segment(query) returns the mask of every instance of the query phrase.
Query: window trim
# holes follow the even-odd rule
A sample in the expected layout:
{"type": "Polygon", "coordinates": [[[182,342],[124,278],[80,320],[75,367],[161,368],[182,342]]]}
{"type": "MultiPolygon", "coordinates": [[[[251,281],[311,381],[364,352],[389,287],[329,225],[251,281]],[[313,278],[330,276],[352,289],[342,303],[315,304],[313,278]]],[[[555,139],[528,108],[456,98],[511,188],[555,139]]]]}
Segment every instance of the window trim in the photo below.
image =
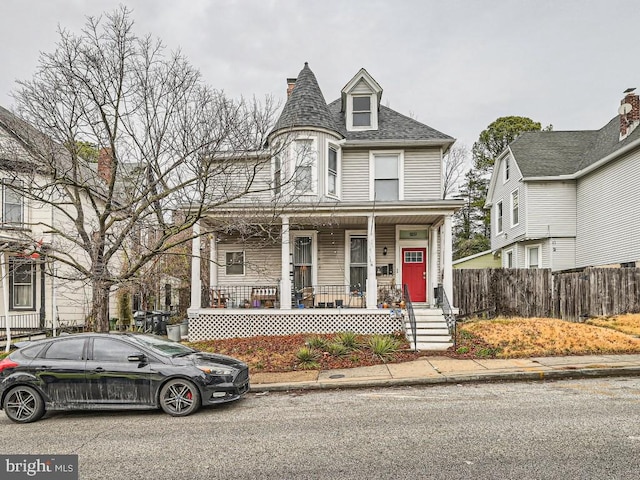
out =
{"type": "Polygon", "coordinates": [[[340,146],[336,143],[328,140],[326,150],[326,162],[325,177],[326,195],[329,197],[339,199],[341,198],[341,168],[342,152],[340,146]],[[332,194],[329,190],[329,179],[330,175],[329,168],[329,153],[331,149],[336,150],[336,192],[332,194]]]}
{"type": "Polygon", "coordinates": [[[225,250],[225,276],[234,277],[244,277],[246,274],[246,254],[245,250],[225,250]],[[242,254],[242,273],[228,273],[229,264],[227,260],[227,255],[232,254],[236,254],[238,253],[242,254]]]}
{"type": "Polygon", "coordinates": [[[496,203],[496,235],[501,235],[504,231],[504,216],[503,201],[501,200],[497,202],[496,203]]]}
{"type": "MultiPolygon", "coordinates": [[[[2,225],[18,227],[22,227],[25,223],[25,200],[24,195],[22,195],[20,191],[24,182],[18,178],[2,178],[2,225]],[[15,193],[19,194],[20,198],[19,208],[20,210],[20,220],[17,222],[7,221],[7,201],[6,203],[7,195],[7,190],[13,183],[17,184],[16,188],[19,190],[14,190],[15,193]]],[[[15,203],[10,205],[16,205],[15,203]]]]}
{"type": "Polygon", "coordinates": [[[510,174],[511,166],[510,157],[506,156],[504,160],[503,177],[503,183],[507,183],[510,179],[510,174]]]}
{"type": "Polygon", "coordinates": [[[393,201],[404,201],[404,150],[378,150],[376,151],[370,151],[369,156],[369,201],[375,201],[375,183],[376,179],[375,170],[375,156],[388,156],[397,155],[398,161],[398,199],[393,201]]]}
{"type": "MultiPolygon", "coordinates": [[[[291,233],[290,242],[291,251],[292,255],[291,260],[291,268],[294,269],[293,258],[293,250],[295,247],[295,239],[299,237],[310,237],[312,240],[312,247],[311,251],[312,255],[311,274],[311,280],[312,286],[318,285],[318,242],[317,238],[318,232],[314,230],[299,230],[291,233]]],[[[292,287],[293,285],[293,279],[292,281],[292,287]]]]}
{"type": "Polygon", "coordinates": [[[361,131],[378,130],[378,110],[377,93],[372,93],[368,94],[364,93],[352,93],[347,96],[346,122],[348,131],[361,131]],[[353,97],[370,97],[370,126],[353,126],[353,97]]]}
{"type": "Polygon", "coordinates": [[[516,268],[515,265],[515,250],[512,248],[504,251],[504,258],[505,260],[503,266],[503,268],[516,268]],[[511,266],[508,265],[507,259],[510,254],[511,258],[511,266]]]}
{"type": "MultiPolygon", "coordinates": [[[[367,241],[367,257],[369,245],[368,242],[368,234],[366,230],[346,230],[345,233],[344,258],[344,282],[346,286],[346,294],[350,293],[351,285],[350,271],[351,267],[351,238],[365,238],[367,241]]],[[[365,283],[361,287],[362,291],[366,291],[368,277],[365,274],[365,283]]]]}
{"type": "Polygon", "coordinates": [[[318,187],[318,160],[319,162],[318,142],[316,136],[299,136],[293,140],[290,148],[291,154],[290,162],[289,162],[291,170],[291,182],[292,186],[291,190],[294,195],[304,196],[313,195],[317,195],[318,187]],[[315,155],[314,161],[309,165],[311,168],[311,189],[306,191],[297,188],[296,173],[298,167],[297,156],[296,146],[297,142],[311,142],[311,150],[315,155]]]}
{"type": "Polygon", "coordinates": [[[284,164],[283,157],[281,153],[273,156],[271,163],[271,193],[274,198],[278,196],[282,195],[283,184],[284,170],[284,164]],[[276,185],[276,175],[279,171],[279,185],[276,185]],[[280,162],[279,170],[276,170],[276,161],[280,162]]]}
{"type": "MultiPolygon", "coordinates": [[[[36,276],[37,276],[36,263],[32,260],[20,258],[13,256],[9,257],[9,311],[36,311],[36,295],[37,291],[36,276]],[[31,296],[30,294],[31,305],[27,306],[16,306],[14,298],[15,288],[14,276],[15,270],[15,265],[19,263],[29,264],[31,268],[31,296]]],[[[26,284],[18,284],[22,286],[26,284]]]]}
{"type": "Polygon", "coordinates": [[[542,248],[541,244],[536,244],[532,245],[529,245],[525,246],[525,250],[526,254],[525,256],[526,266],[527,269],[531,268],[535,268],[539,269],[542,268],[542,248]],[[538,249],[538,265],[535,267],[531,267],[530,262],[530,251],[534,249],[538,249]]]}
{"type": "Polygon", "coordinates": [[[511,227],[519,226],[519,208],[520,204],[519,193],[519,189],[517,188],[511,192],[510,197],[511,208],[510,209],[510,223],[511,227]],[[517,200],[517,210],[514,206],[514,193],[517,200]],[[514,222],[514,212],[517,212],[517,221],[514,222]]]}

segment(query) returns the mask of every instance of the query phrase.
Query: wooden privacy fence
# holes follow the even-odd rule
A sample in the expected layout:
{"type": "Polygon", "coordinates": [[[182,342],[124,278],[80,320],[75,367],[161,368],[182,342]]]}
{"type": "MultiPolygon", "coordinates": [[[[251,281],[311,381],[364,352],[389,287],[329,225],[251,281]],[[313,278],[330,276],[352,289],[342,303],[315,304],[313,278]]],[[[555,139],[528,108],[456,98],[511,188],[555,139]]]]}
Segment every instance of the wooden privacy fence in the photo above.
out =
{"type": "Polygon", "coordinates": [[[554,317],[574,321],[578,321],[587,317],[640,312],[640,268],[588,268],[581,272],[563,273],[553,273],[548,269],[454,269],[453,274],[453,304],[460,309],[460,315],[488,314],[493,315],[533,317],[554,317]]]}

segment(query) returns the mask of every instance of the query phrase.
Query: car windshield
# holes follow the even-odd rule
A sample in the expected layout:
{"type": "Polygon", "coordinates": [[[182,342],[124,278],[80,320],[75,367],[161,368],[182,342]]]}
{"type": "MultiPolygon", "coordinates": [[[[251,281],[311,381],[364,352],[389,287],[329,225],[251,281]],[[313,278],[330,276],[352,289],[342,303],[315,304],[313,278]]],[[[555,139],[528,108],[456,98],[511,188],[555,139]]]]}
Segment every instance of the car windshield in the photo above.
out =
{"type": "Polygon", "coordinates": [[[173,356],[184,356],[195,352],[197,351],[178,343],[169,341],[156,337],[144,335],[132,335],[131,338],[136,341],[149,348],[164,355],[173,356]]]}

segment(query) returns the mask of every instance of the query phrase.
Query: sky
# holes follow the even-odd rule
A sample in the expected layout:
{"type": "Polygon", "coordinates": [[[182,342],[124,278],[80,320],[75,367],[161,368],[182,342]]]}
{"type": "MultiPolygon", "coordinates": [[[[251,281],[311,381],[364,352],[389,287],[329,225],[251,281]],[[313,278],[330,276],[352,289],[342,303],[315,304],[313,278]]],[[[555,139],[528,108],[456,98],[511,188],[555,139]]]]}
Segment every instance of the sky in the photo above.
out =
{"type": "Polygon", "coordinates": [[[497,118],[510,115],[526,116],[558,130],[599,129],[615,116],[626,87],[640,87],[639,41],[640,5],[634,0],[199,0],[0,0],[0,105],[12,109],[16,79],[27,80],[36,72],[40,53],[54,52],[59,27],[78,33],[89,16],[98,16],[123,4],[132,8],[136,34],[158,36],[170,50],[181,49],[210,85],[234,97],[272,95],[283,103],[286,99],[286,77],[296,77],[306,61],[314,73],[328,103],[339,97],[341,89],[363,66],[383,88],[382,103],[457,139],[458,143],[470,149],[482,130],[497,118]]]}

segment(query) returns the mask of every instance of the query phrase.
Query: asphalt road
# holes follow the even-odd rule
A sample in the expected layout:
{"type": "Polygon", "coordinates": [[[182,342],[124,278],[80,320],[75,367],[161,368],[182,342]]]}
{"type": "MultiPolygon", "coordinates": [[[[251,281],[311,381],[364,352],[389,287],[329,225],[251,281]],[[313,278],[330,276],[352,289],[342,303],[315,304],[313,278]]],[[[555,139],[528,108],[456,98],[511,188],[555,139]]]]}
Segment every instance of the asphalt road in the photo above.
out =
{"type": "Polygon", "coordinates": [[[188,418],[171,418],[159,412],[75,413],[52,414],[33,424],[16,426],[0,413],[0,452],[5,453],[36,454],[79,454],[80,478],[93,480],[108,479],[392,479],[636,479],[640,477],[640,378],[580,380],[576,381],[463,385],[291,393],[251,394],[241,401],[220,407],[207,408],[188,418]]]}

